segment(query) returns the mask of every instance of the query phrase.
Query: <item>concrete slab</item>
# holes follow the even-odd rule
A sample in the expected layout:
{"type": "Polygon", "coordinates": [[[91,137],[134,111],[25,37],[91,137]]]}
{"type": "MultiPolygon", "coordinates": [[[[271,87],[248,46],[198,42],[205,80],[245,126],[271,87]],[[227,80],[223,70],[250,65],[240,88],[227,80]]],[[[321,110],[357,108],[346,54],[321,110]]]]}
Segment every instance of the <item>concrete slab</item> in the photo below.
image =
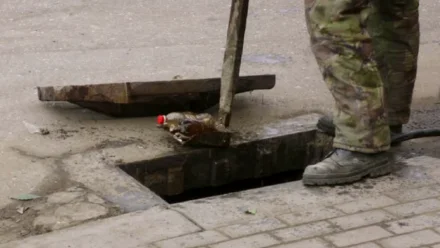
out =
{"type": "Polygon", "coordinates": [[[101,198],[83,187],[78,186],[76,187],[71,187],[62,191],[35,199],[26,201],[18,201],[0,210],[0,244],[9,242],[18,239],[41,234],[92,221],[97,219],[120,215],[121,211],[117,207],[101,198]]]}
{"type": "Polygon", "coordinates": [[[181,215],[171,210],[167,210],[160,207],[156,207],[144,212],[135,212],[113,218],[95,222],[58,232],[51,237],[47,236],[43,239],[40,238],[44,236],[36,236],[28,239],[24,242],[14,242],[0,246],[2,248],[21,248],[30,247],[34,248],[69,247],[69,246],[76,247],[125,247],[129,248],[140,247],[145,247],[150,243],[173,237],[200,231],[201,229],[185,218],[181,215]]]}

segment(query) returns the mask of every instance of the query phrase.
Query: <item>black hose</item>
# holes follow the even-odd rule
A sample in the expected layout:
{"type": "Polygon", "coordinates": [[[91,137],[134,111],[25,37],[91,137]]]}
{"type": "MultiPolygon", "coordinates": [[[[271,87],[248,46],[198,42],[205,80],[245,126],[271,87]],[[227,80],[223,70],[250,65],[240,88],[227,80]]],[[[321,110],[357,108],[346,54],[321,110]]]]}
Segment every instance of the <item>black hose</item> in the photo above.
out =
{"type": "MultiPolygon", "coordinates": [[[[414,130],[407,133],[393,134],[392,132],[391,139],[391,145],[394,146],[406,141],[418,138],[432,137],[436,137],[440,136],[440,129],[425,129],[421,130],[414,130]]],[[[318,129],[329,135],[333,137],[335,136],[335,127],[331,118],[330,118],[326,116],[324,117],[319,119],[318,123],[317,124],[318,129]]]]}
{"type": "Polygon", "coordinates": [[[397,134],[392,136],[391,145],[396,145],[402,142],[413,139],[420,138],[431,137],[435,137],[440,136],[440,129],[426,129],[422,130],[415,130],[407,133],[397,134]]]}

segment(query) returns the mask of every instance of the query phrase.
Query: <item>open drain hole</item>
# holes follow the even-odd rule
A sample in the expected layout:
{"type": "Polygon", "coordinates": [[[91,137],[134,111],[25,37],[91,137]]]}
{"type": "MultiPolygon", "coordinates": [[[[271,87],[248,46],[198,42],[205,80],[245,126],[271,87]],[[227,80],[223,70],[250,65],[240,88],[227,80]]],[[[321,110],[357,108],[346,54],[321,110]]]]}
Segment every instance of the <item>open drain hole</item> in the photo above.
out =
{"type": "Polygon", "coordinates": [[[302,178],[303,170],[296,170],[269,176],[264,178],[252,179],[248,179],[240,181],[233,182],[229,184],[220,186],[214,186],[202,188],[198,188],[189,190],[177,195],[165,196],[167,195],[160,195],[164,200],[170,204],[178,203],[187,201],[200,199],[214,196],[227,194],[247,190],[253,189],[279,184],[295,181],[301,180],[302,178]]]}
{"type": "Polygon", "coordinates": [[[307,165],[320,161],[331,149],[332,139],[313,130],[289,133],[288,134],[256,139],[235,144],[225,149],[189,149],[180,153],[145,161],[141,161],[128,164],[118,165],[122,170],[164,199],[170,203],[176,203],[219,195],[293,181],[300,180],[304,169],[307,165]]]}

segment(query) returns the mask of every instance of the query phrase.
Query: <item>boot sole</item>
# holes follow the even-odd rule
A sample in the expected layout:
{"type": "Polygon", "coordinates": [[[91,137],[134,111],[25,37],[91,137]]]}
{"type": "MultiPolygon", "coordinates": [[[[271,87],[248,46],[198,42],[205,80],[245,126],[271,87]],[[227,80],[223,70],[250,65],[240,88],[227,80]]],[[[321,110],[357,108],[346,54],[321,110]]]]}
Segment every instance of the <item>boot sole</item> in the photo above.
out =
{"type": "Polygon", "coordinates": [[[331,178],[314,177],[313,175],[309,176],[304,176],[302,180],[304,185],[315,186],[331,185],[346,184],[355,182],[359,181],[365,177],[374,178],[380,177],[391,173],[392,169],[390,162],[385,162],[385,163],[369,169],[352,175],[348,175],[343,177],[331,178]]]}

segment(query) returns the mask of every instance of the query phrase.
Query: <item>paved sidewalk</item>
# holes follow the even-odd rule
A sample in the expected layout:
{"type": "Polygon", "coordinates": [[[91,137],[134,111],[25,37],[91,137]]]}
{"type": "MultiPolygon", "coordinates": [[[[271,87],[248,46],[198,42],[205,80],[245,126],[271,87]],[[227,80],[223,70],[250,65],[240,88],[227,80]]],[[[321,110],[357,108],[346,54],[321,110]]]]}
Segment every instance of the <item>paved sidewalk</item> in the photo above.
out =
{"type": "Polygon", "coordinates": [[[168,208],[156,207],[146,211],[132,213],[14,242],[0,246],[0,248],[51,247],[79,247],[172,248],[192,247],[229,248],[260,248],[264,247],[291,248],[303,247],[312,248],[337,247],[378,248],[440,247],[440,159],[427,156],[419,156],[407,159],[400,159],[400,163],[396,165],[396,172],[389,176],[377,179],[371,179],[353,185],[345,186],[314,188],[304,188],[300,182],[288,183],[215,197],[197,200],[169,206],[168,208]],[[249,215],[244,212],[249,209],[256,209],[256,215],[249,215]]]}

